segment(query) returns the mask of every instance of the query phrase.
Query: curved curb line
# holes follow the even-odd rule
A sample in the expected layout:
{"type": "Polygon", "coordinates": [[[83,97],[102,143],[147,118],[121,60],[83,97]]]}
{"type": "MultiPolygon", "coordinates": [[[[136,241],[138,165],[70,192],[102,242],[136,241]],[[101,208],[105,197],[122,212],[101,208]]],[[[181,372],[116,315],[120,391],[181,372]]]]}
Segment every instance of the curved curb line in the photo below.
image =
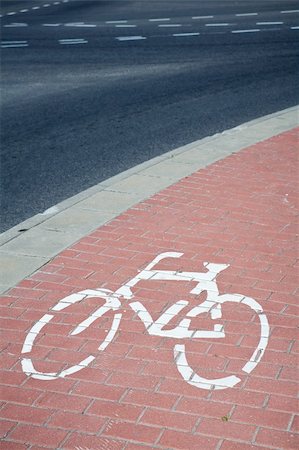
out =
{"type": "Polygon", "coordinates": [[[48,262],[63,250],[76,242],[100,226],[110,221],[129,208],[195,172],[200,169],[254,144],[295,128],[299,123],[299,107],[296,106],[246,123],[237,127],[191,143],[173,150],[127,170],[59,203],[45,211],[30,218],[0,235],[0,256],[1,264],[0,293],[6,291],[31,274],[48,262]]]}

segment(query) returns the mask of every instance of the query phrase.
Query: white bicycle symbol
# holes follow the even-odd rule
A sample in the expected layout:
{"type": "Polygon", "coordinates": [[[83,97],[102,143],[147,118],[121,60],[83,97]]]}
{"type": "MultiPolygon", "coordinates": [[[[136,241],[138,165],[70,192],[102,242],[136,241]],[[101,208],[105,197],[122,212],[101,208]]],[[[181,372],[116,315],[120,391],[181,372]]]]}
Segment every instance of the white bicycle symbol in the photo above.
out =
{"type": "MultiPolygon", "coordinates": [[[[215,324],[213,331],[190,330],[191,319],[201,314],[208,312],[213,320],[222,318],[222,304],[227,302],[240,303],[249,307],[258,315],[260,323],[260,338],[257,346],[249,360],[241,369],[248,374],[255,368],[261,359],[268,343],[269,333],[269,324],[266,316],[260,304],[252,298],[237,294],[226,294],[220,295],[216,281],[216,275],[230,266],[223,264],[203,263],[208,272],[182,272],[163,270],[153,270],[154,265],[165,258],[179,258],[184,254],[175,252],[166,252],[159,255],[140,273],[114,292],[107,289],[100,289],[86,290],[72,294],[60,300],[50,311],[54,312],[61,311],[73,304],[92,297],[98,297],[105,300],[105,304],[99,308],[73,330],[69,335],[77,335],[84,331],[96,320],[109,311],[115,312],[110,330],[101,344],[98,348],[99,351],[104,351],[113,339],[119,327],[122,314],[118,312],[121,306],[121,298],[129,300],[133,299],[132,288],[141,280],[192,281],[198,283],[189,293],[198,295],[202,292],[207,291],[207,299],[191,309],[175,328],[166,330],[162,329],[190,302],[183,300],[178,301],[171,306],[155,321],[142,303],[138,301],[134,301],[128,304],[143,323],[147,332],[151,335],[180,339],[190,338],[195,339],[217,339],[226,337],[221,324],[215,324]]],[[[201,376],[194,371],[187,360],[185,344],[174,344],[174,360],[181,375],[188,384],[204,389],[225,389],[234,386],[242,380],[234,375],[213,379],[208,379],[201,376]]],[[[80,371],[91,364],[96,356],[90,355],[79,363],[57,373],[40,372],[35,369],[31,358],[22,358],[22,368],[25,373],[33,378],[44,380],[51,380],[64,377],[80,371]]],[[[21,353],[30,353],[36,338],[43,328],[55,315],[46,313],[30,330],[25,339],[21,353]]]]}

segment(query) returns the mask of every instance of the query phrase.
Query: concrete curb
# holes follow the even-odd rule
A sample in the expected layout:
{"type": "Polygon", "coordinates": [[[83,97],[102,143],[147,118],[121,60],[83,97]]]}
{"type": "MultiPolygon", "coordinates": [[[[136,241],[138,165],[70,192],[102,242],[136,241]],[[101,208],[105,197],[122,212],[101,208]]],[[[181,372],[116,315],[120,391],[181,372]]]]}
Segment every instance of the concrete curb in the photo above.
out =
{"type": "Polygon", "coordinates": [[[4,292],[15,285],[24,278],[32,274],[63,250],[100,226],[108,222],[137,203],[144,200],[181,179],[214,162],[222,159],[247,147],[291,129],[299,125],[299,108],[296,106],[252,121],[222,133],[196,141],[152,159],[92,187],[21,223],[0,235],[0,253],[1,263],[0,292],[4,292]]]}

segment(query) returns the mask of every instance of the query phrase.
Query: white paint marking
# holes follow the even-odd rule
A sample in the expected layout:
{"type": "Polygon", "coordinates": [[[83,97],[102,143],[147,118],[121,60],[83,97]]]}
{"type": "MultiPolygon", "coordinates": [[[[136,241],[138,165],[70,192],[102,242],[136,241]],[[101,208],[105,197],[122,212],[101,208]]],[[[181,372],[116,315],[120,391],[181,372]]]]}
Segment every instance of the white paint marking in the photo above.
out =
{"type": "Polygon", "coordinates": [[[1,48],[14,48],[23,47],[27,47],[28,45],[27,41],[1,41],[1,48]]]}
{"type": "Polygon", "coordinates": [[[27,9],[23,9],[19,11],[22,13],[24,13],[30,11],[27,9]]]}
{"type": "Polygon", "coordinates": [[[94,28],[97,26],[94,24],[81,24],[83,25],[78,25],[78,27],[85,28],[94,28]]]}
{"type": "Polygon", "coordinates": [[[122,41],[127,41],[142,40],[146,39],[146,37],[140,36],[125,36],[123,37],[116,37],[117,40],[122,41]]]}
{"type": "Polygon", "coordinates": [[[23,43],[27,43],[27,41],[23,40],[19,41],[1,41],[2,44],[14,44],[23,43]]]}
{"type": "Polygon", "coordinates": [[[232,33],[247,33],[258,32],[261,30],[259,29],[250,29],[246,30],[236,30],[230,32],[232,33]]]}
{"type": "Polygon", "coordinates": [[[299,29],[299,26],[293,26],[295,27],[291,27],[291,29],[295,30],[299,29]]]}
{"type": "Polygon", "coordinates": [[[210,27],[219,27],[232,25],[229,23],[211,23],[209,24],[205,24],[205,26],[210,27]]]}
{"type": "Polygon", "coordinates": [[[212,15],[208,16],[193,16],[192,18],[193,20],[206,19],[214,18],[214,16],[212,15]]]}
{"type": "Polygon", "coordinates": [[[44,23],[46,24],[42,24],[42,26],[47,27],[56,27],[62,25],[58,23],[44,23]]]}
{"type": "Polygon", "coordinates": [[[113,320],[113,325],[112,323],[111,329],[107,335],[105,341],[97,348],[101,351],[104,351],[105,349],[108,345],[113,339],[118,329],[122,315],[123,314],[115,314],[115,316],[113,320]]]}
{"type": "Polygon", "coordinates": [[[295,13],[299,13],[299,10],[286,10],[284,11],[280,11],[281,14],[286,14],[295,13]]]}
{"type": "Polygon", "coordinates": [[[9,24],[3,26],[9,28],[20,27],[26,27],[29,25],[26,23],[13,23],[9,24]]]}
{"type": "Polygon", "coordinates": [[[85,39],[81,38],[70,38],[68,39],[61,39],[58,41],[63,42],[72,42],[76,41],[74,42],[79,42],[85,39]]]}
{"type": "Polygon", "coordinates": [[[46,314],[34,325],[33,325],[25,339],[23,347],[21,353],[27,353],[31,351],[32,349],[33,344],[38,334],[45,325],[51,321],[51,319],[55,316],[47,314],[46,314]]]}
{"type": "Polygon", "coordinates": [[[280,25],[284,24],[284,22],[257,22],[256,25],[280,25]]]}
{"type": "Polygon", "coordinates": [[[235,16],[240,17],[252,16],[256,16],[259,14],[256,12],[252,12],[254,13],[243,13],[235,14],[235,16]]]}
{"type": "Polygon", "coordinates": [[[49,7],[51,5],[49,4],[44,4],[43,7],[49,7]]]}
{"type": "Polygon", "coordinates": [[[88,41],[84,39],[80,38],[82,39],[60,39],[59,42],[62,45],[69,45],[84,44],[88,43],[88,41]]]}
{"type": "Polygon", "coordinates": [[[36,6],[32,7],[32,10],[36,10],[40,9],[40,6],[36,6]]]}
{"type": "MultiPolygon", "coordinates": [[[[203,291],[207,291],[206,300],[193,308],[179,324],[174,329],[162,330],[166,325],[190,303],[185,300],[180,300],[170,306],[154,321],[151,315],[144,305],[137,301],[128,304],[142,321],[147,331],[151,335],[182,339],[187,338],[224,338],[223,324],[214,324],[214,331],[189,329],[191,318],[207,312],[211,315],[211,319],[222,318],[222,305],[228,302],[245,305],[258,315],[260,322],[260,339],[258,345],[246,364],[242,367],[243,371],[249,373],[254,369],[261,359],[267,346],[269,337],[269,323],[260,304],[253,299],[239,294],[219,294],[216,278],[217,274],[228,268],[229,264],[202,263],[209,272],[183,272],[164,270],[152,270],[153,266],[163,259],[168,257],[179,258],[183,253],[171,252],[165,252],[160,254],[155,258],[137,275],[114,292],[104,289],[92,289],[69,295],[61,300],[51,310],[60,311],[73,304],[89,297],[99,297],[106,300],[105,304],[99,308],[92,315],[81,322],[70,335],[77,335],[84,331],[96,320],[110,310],[116,311],[121,307],[120,296],[130,299],[134,297],[131,288],[141,280],[153,279],[179,281],[197,281],[197,285],[189,292],[198,295],[203,291]]],[[[179,372],[187,383],[198,388],[216,390],[232,387],[242,380],[233,375],[215,379],[210,379],[202,377],[191,367],[187,360],[185,344],[181,345],[177,344],[174,348],[174,359],[179,372]]],[[[45,373],[37,371],[34,367],[31,359],[23,357],[22,364],[23,371],[29,376],[39,379],[46,379],[50,380],[72,374],[86,367],[94,360],[96,356],[90,355],[78,364],[56,373],[45,373]]],[[[43,328],[54,316],[46,313],[30,330],[27,335],[21,353],[29,353],[39,333],[43,328]]],[[[105,339],[98,348],[101,351],[105,350],[114,337],[119,327],[122,314],[115,314],[112,325],[105,339]]]]}
{"type": "Polygon", "coordinates": [[[126,23],[129,21],[125,20],[118,20],[114,21],[107,21],[104,23],[109,24],[117,24],[126,23]]]}
{"type": "Polygon", "coordinates": [[[180,27],[183,25],[179,24],[159,24],[158,27],[180,27]]]}
{"type": "Polygon", "coordinates": [[[135,28],[136,26],[137,25],[123,24],[119,24],[114,26],[117,28],[135,28]]]}
{"type": "Polygon", "coordinates": [[[54,5],[59,5],[60,3],[60,1],[56,1],[55,3],[54,1],[54,5]]]}
{"type": "Polygon", "coordinates": [[[170,18],[158,18],[156,19],[149,19],[150,22],[154,22],[165,21],[170,21],[170,18]]]}
{"type": "Polygon", "coordinates": [[[177,33],[172,35],[172,36],[177,37],[184,37],[193,36],[197,36],[201,34],[199,33],[195,32],[197,33],[177,33]]]}
{"type": "Polygon", "coordinates": [[[64,26],[69,27],[74,27],[85,28],[96,27],[96,25],[92,24],[86,24],[83,22],[77,22],[73,23],[68,23],[64,24],[64,26]]]}
{"type": "Polygon", "coordinates": [[[6,14],[9,16],[14,15],[17,13],[15,12],[10,12],[6,14]]]}
{"type": "Polygon", "coordinates": [[[177,367],[183,378],[188,384],[204,389],[208,390],[213,389],[225,389],[229,387],[232,387],[241,381],[239,377],[233,376],[228,376],[223,378],[219,378],[215,380],[211,379],[207,379],[199,376],[198,374],[194,373],[188,362],[186,358],[186,354],[185,345],[176,344],[174,348],[174,354],[176,359],[178,354],[180,354],[181,365],[177,364],[177,367]]]}

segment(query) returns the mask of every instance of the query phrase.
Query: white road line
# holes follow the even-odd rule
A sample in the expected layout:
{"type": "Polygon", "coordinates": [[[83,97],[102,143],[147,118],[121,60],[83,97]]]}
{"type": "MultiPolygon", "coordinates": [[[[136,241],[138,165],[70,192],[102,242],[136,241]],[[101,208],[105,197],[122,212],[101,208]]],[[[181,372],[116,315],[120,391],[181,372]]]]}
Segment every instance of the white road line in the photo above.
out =
{"type": "Polygon", "coordinates": [[[104,23],[109,24],[117,24],[126,23],[129,21],[127,20],[118,20],[114,21],[107,21],[104,23]]]}
{"type": "Polygon", "coordinates": [[[88,41],[84,39],[80,38],[82,39],[60,39],[59,42],[62,45],[69,45],[84,44],[88,43],[88,41]]]}
{"type": "Polygon", "coordinates": [[[149,19],[150,22],[154,22],[165,21],[170,21],[170,18],[157,18],[155,19],[149,19]]]}
{"type": "Polygon", "coordinates": [[[60,4],[60,1],[56,1],[55,3],[54,1],[54,5],[56,5],[60,4]]]}
{"type": "Polygon", "coordinates": [[[259,29],[250,29],[246,30],[234,30],[230,32],[232,33],[247,33],[258,32],[261,30],[259,29]]]}
{"type": "Polygon", "coordinates": [[[20,27],[26,27],[29,25],[26,23],[13,23],[9,24],[3,26],[9,28],[20,27]]]}
{"type": "Polygon", "coordinates": [[[177,33],[172,35],[172,36],[177,37],[182,37],[193,36],[197,36],[201,34],[196,32],[194,33],[177,33]]]}
{"type": "Polygon", "coordinates": [[[64,26],[69,27],[73,27],[86,28],[90,28],[92,27],[93,28],[97,26],[93,24],[86,24],[83,22],[78,22],[76,23],[68,23],[64,24],[64,26]]]}
{"type": "Polygon", "coordinates": [[[2,41],[1,44],[1,48],[11,48],[26,47],[28,46],[28,42],[26,41],[2,41]]]}
{"type": "Polygon", "coordinates": [[[4,45],[6,44],[1,44],[1,48],[15,48],[28,47],[28,44],[12,44],[4,45]]]}
{"type": "Polygon", "coordinates": [[[49,4],[45,4],[41,6],[45,7],[49,7],[51,5],[49,4]]]}
{"type": "Polygon", "coordinates": [[[42,24],[42,26],[47,27],[56,27],[62,25],[58,23],[44,23],[46,24],[42,24]]]}
{"type": "Polygon", "coordinates": [[[299,10],[283,10],[285,11],[280,11],[281,14],[288,14],[295,13],[299,13],[299,10]]]}
{"type": "Polygon", "coordinates": [[[180,27],[183,25],[179,24],[159,24],[158,27],[180,27]]]}
{"type": "Polygon", "coordinates": [[[215,27],[228,26],[232,24],[229,23],[208,23],[210,24],[205,24],[205,26],[210,27],[215,27]]]}
{"type": "Polygon", "coordinates": [[[19,11],[22,13],[24,13],[30,11],[27,9],[23,9],[19,11]]]}
{"type": "Polygon", "coordinates": [[[137,25],[123,24],[119,24],[115,25],[115,27],[120,28],[135,28],[136,26],[137,25]]]}
{"type": "Polygon", "coordinates": [[[123,37],[118,37],[114,38],[120,41],[124,41],[139,40],[143,40],[147,38],[143,36],[125,36],[123,37]]]}
{"type": "Polygon", "coordinates": [[[32,7],[32,10],[36,10],[40,9],[40,6],[36,6],[32,7]]]}
{"type": "Polygon", "coordinates": [[[76,42],[75,41],[73,42],[69,41],[71,42],[60,42],[61,45],[75,45],[84,44],[88,43],[88,41],[84,41],[76,42]]]}
{"type": "Polygon", "coordinates": [[[27,43],[27,42],[26,40],[22,40],[20,41],[1,41],[1,44],[16,44],[27,43]]]}
{"type": "Polygon", "coordinates": [[[215,17],[212,15],[209,16],[193,16],[192,18],[193,20],[206,19],[210,19],[215,17]]]}
{"type": "Polygon", "coordinates": [[[254,13],[243,13],[235,14],[235,16],[240,17],[252,16],[256,16],[259,14],[256,12],[252,12],[254,13]]]}
{"type": "Polygon", "coordinates": [[[280,25],[284,24],[284,22],[257,22],[256,25],[280,25]]]}
{"type": "Polygon", "coordinates": [[[10,12],[6,14],[9,16],[14,15],[17,13],[15,12],[10,12]]]}
{"type": "Polygon", "coordinates": [[[77,27],[86,28],[94,28],[97,26],[94,24],[80,24],[82,25],[77,25],[77,27]]]}
{"type": "Polygon", "coordinates": [[[291,29],[295,30],[299,29],[299,26],[295,26],[291,27],[291,29]]]}

